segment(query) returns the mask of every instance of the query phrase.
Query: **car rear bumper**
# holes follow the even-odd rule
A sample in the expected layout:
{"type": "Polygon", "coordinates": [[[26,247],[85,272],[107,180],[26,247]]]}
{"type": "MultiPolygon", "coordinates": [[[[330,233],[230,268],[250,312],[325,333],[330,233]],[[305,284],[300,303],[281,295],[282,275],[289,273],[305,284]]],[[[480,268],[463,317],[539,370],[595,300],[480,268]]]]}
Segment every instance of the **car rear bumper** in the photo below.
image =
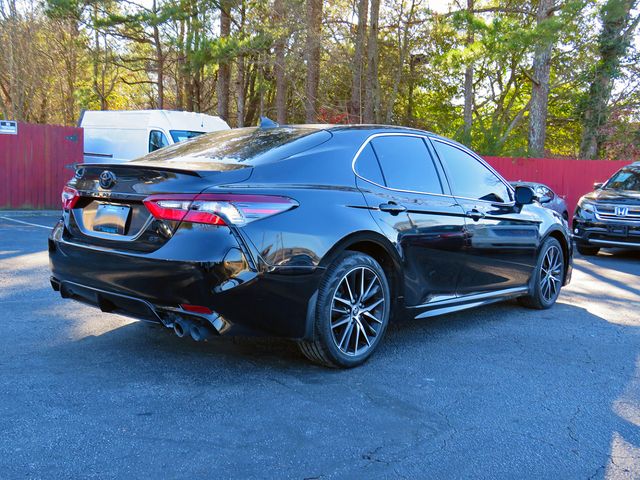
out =
{"type": "Polygon", "coordinates": [[[576,244],[580,246],[584,246],[620,248],[640,248],[640,226],[634,222],[617,223],[611,222],[590,221],[584,220],[574,217],[573,224],[573,238],[576,244]]]}
{"type": "Polygon", "coordinates": [[[161,323],[169,326],[176,317],[205,324],[219,334],[244,335],[264,335],[297,338],[307,338],[312,335],[308,312],[308,305],[319,284],[322,268],[289,270],[283,273],[276,268],[263,268],[254,265],[236,238],[231,235],[216,240],[215,254],[209,254],[201,260],[172,260],[154,255],[115,251],[78,244],[63,239],[61,224],[53,231],[49,241],[49,255],[52,274],[51,284],[63,297],[75,299],[95,306],[104,311],[124,314],[137,319],[161,323]],[[211,311],[203,313],[188,311],[189,306],[205,307],[211,311]]]}

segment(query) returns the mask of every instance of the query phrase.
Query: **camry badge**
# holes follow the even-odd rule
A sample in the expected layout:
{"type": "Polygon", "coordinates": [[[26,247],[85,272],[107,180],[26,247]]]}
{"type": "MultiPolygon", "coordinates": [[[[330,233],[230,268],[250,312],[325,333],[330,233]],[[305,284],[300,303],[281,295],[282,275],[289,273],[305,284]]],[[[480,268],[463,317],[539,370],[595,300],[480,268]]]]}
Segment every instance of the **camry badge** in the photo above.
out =
{"type": "Polygon", "coordinates": [[[99,183],[101,188],[106,189],[110,189],[115,185],[116,181],[116,177],[114,173],[110,171],[106,170],[100,174],[99,179],[99,183]]]}
{"type": "Polygon", "coordinates": [[[617,206],[614,208],[614,212],[616,216],[621,216],[623,217],[628,215],[628,207],[625,207],[617,206]]]}

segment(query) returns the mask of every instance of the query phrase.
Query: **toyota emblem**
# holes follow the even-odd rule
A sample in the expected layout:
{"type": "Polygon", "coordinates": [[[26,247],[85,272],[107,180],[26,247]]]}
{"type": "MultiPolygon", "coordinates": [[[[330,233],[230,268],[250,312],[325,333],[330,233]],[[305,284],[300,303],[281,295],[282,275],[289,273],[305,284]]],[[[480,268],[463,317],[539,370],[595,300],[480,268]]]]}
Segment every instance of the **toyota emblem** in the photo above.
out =
{"type": "Polygon", "coordinates": [[[99,183],[101,188],[106,189],[110,189],[115,185],[116,181],[116,176],[112,171],[105,170],[100,174],[99,179],[99,183]]]}

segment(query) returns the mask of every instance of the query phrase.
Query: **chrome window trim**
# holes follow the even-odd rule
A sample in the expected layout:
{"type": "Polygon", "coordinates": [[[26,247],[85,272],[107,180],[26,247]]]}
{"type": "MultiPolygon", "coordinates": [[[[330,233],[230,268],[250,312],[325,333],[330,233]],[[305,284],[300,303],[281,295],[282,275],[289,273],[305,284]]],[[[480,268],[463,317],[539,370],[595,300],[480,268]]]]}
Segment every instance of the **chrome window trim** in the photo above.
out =
{"type": "MultiPolygon", "coordinates": [[[[456,199],[457,198],[479,202],[494,205],[512,207],[515,205],[515,201],[504,203],[447,194],[445,193],[436,193],[399,189],[379,184],[360,175],[356,170],[355,166],[358,158],[366,146],[375,138],[389,136],[400,136],[415,137],[430,141],[437,141],[458,149],[469,154],[492,172],[506,187],[513,195],[515,190],[486,161],[470,150],[461,148],[455,144],[428,134],[424,134],[397,132],[385,132],[369,135],[355,153],[351,165],[354,175],[366,182],[387,190],[406,193],[437,196],[456,199]]],[[[442,165],[442,159],[438,160],[442,165]]],[[[436,160],[432,158],[432,162],[436,160]]]]}
{"type": "MultiPolygon", "coordinates": [[[[428,136],[414,133],[390,132],[385,132],[383,133],[379,133],[373,134],[366,138],[363,143],[356,152],[351,163],[352,170],[355,175],[362,180],[387,190],[406,193],[410,193],[423,195],[442,196],[440,197],[454,198],[454,196],[443,193],[433,193],[429,192],[399,189],[379,184],[362,176],[357,172],[355,167],[357,160],[361,153],[374,138],[390,136],[395,136],[414,137],[423,139],[428,139],[428,136]]],[[[381,166],[380,167],[381,171],[384,177],[384,173],[381,166]]],[[[427,152],[431,155],[426,144],[427,152]]],[[[434,166],[437,172],[437,167],[434,163],[434,166]]],[[[441,184],[443,182],[439,179],[441,184]]],[[[432,159],[433,162],[436,159],[432,159]]]]}

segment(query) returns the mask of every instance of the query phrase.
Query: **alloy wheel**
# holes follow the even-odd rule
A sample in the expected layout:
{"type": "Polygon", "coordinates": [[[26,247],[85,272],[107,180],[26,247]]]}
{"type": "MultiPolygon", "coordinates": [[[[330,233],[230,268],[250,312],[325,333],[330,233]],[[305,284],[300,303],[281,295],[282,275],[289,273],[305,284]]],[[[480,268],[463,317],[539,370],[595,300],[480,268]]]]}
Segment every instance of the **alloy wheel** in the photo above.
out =
{"type": "Polygon", "coordinates": [[[553,245],[546,251],[541,265],[540,282],[540,292],[546,303],[555,299],[558,294],[562,284],[563,261],[561,252],[557,246],[553,245]]]}
{"type": "Polygon", "coordinates": [[[358,267],[351,270],[342,277],[334,293],[331,308],[331,332],[335,344],[342,353],[351,356],[360,356],[370,349],[383,326],[385,296],[381,281],[377,274],[371,269],[367,267],[358,267]]]}

